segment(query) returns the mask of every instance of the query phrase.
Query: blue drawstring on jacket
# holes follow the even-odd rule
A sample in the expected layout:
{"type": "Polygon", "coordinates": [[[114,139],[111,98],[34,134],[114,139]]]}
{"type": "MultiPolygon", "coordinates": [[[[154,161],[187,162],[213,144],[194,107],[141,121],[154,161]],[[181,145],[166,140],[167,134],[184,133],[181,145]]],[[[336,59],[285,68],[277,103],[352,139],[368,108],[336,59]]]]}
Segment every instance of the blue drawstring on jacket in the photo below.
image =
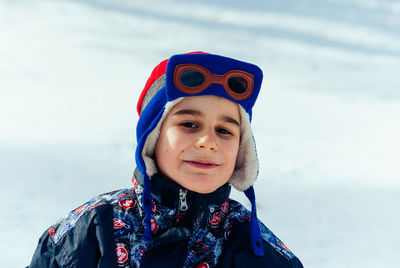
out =
{"type": "Polygon", "coordinates": [[[256,211],[256,207],[255,194],[253,186],[250,186],[247,190],[243,191],[251,203],[251,209],[250,230],[250,236],[251,244],[254,254],[258,256],[264,256],[263,245],[258,221],[256,211]]]}
{"type": "Polygon", "coordinates": [[[145,174],[143,180],[144,185],[143,190],[143,196],[142,201],[145,213],[144,218],[144,222],[145,230],[142,238],[146,241],[151,241],[152,239],[151,223],[152,207],[151,186],[151,184],[147,174],[145,174]]]}

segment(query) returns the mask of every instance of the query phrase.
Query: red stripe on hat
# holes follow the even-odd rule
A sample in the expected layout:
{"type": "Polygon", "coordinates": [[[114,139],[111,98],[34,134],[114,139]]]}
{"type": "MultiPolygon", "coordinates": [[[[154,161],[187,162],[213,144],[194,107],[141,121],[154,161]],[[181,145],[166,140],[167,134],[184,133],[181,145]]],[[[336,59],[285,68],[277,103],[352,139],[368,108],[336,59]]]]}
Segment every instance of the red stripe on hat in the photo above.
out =
{"type": "MultiPolygon", "coordinates": [[[[142,91],[137,104],[137,110],[139,117],[140,115],[143,101],[149,89],[155,81],[159,78],[164,74],[165,74],[167,65],[169,59],[166,59],[157,65],[153,70],[145,85],[144,89],[142,91]]],[[[195,52],[183,53],[186,54],[201,54],[201,53],[205,54],[209,54],[210,53],[199,51],[193,51],[195,52]]]]}
{"type": "Polygon", "coordinates": [[[137,104],[137,110],[139,117],[141,113],[141,109],[143,101],[148,91],[151,86],[158,78],[164,74],[165,74],[168,60],[168,58],[157,65],[153,70],[145,85],[144,89],[142,91],[137,104]]]}

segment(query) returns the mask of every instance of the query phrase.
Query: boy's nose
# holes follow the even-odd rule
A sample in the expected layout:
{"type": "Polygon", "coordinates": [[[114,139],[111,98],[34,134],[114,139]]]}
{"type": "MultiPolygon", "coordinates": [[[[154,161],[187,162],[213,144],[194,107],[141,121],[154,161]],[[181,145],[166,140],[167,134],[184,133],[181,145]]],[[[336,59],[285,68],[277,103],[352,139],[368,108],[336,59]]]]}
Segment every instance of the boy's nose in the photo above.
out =
{"type": "Polygon", "coordinates": [[[208,149],[212,151],[217,151],[218,145],[217,147],[217,143],[215,137],[213,137],[213,135],[206,134],[199,137],[196,143],[196,147],[200,149],[208,149]]]}

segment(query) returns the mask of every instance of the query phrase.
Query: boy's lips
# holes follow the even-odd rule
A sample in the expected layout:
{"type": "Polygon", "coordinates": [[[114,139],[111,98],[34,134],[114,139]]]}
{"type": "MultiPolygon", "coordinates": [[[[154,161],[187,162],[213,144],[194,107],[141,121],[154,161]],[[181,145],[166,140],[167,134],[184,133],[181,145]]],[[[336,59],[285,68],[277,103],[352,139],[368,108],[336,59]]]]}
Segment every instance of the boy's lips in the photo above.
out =
{"type": "Polygon", "coordinates": [[[193,167],[204,169],[209,169],[214,168],[220,165],[212,161],[204,160],[186,160],[183,162],[193,167]]]}

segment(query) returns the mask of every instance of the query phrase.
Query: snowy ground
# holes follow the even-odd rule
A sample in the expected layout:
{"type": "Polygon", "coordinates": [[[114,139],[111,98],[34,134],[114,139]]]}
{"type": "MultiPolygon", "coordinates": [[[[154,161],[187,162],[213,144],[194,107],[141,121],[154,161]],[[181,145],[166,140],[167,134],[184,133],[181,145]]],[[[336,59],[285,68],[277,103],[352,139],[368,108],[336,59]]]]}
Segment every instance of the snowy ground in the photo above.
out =
{"type": "MultiPolygon", "coordinates": [[[[396,267],[400,253],[400,217],[397,211],[400,204],[400,77],[400,6],[396,1],[332,0],[277,1],[271,2],[250,0],[245,8],[240,0],[225,1],[153,0],[144,4],[126,0],[48,1],[0,0],[0,168],[2,216],[0,223],[0,267],[22,267],[29,263],[40,234],[57,219],[95,195],[118,188],[129,187],[133,167],[133,151],[135,147],[136,100],[152,68],[162,59],[176,53],[201,50],[234,57],[256,63],[263,69],[265,77],[262,92],[254,113],[253,125],[262,166],[256,188],[260,218],[288,245],[307,267],[396,267]]],[[[233,196],[246,203],[242,195],[234,191],[233,196]]]]}

